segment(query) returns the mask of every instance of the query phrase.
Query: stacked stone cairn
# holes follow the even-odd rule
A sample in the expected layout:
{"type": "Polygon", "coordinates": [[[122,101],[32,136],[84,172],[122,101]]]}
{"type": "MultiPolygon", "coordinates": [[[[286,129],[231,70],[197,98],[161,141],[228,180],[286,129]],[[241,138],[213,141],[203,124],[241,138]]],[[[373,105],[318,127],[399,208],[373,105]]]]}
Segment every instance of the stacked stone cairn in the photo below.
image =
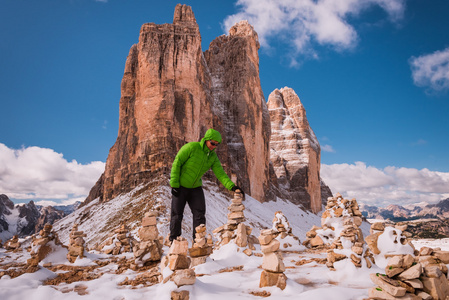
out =
{"type": "Polygon", "coordinates": [[[180,236],[175,240],[171,244],[168,255],[163,257],[161,263],[161,273],[164,274],[164,269],[168,266],[173,273],[168,276],[164,279],[164,283],[171,279],[178,287],[185,285],[192,285],[196,282],[196,278],[194,270],[190,268],[191,260],[188,256],[188,241],[184,238],[180,236]]]}
{"type": "Polygon", "coordinates": [[[449,285],[447,279],[448,267],[445,265],[449,263],[449,251],[443,251],[426,247],[422,247],[419,252],[419,256],[415,257],[411,254],[403,255],[395,255],[391,256],[385,269],[385,274],[370,274],[370,278],[376,286],[369,290],[369,295],[370,299],[417,299],[432,300],[447,299],[449,296],[449,285]]]}
{"type": "Polygon", "coordinates": [[[250,226],[246,226],[243,222],[245,221],[244,211],[245,207],[242,202],[243,200],[243,196],[240,190],[236,190],[234,194],[234,198],[232,199],[231,204],[228,208],[230,212],[228,215],[228,219],[227,223],[215,229],[213,233],[218,240],[217,244],[217,248],[224,245],[228,244],[231,240],[235,240],[236,245],[240,247],[249,247],[243,251],[243,252],[249,256],[252,255],[252,251],[255,250],[254,244],[257,243],[257,238],[251,235],[252,229],[250,226]]]}
{"type": "Polygon", "coordinates": [[[334,263],[341,260],[349,258],[356,267],[362,267],[362,256],[364,252],[363,241],[363,233],[359,227],[362,223],[362,216],[356,199],[349,200],[343,198],[341,194],[337,193],[335,197],[329,197],[326,207],[321,219],[321,223],[322,227],[314,226],[306,234],[307,239],[303,244],[307,247],[320,249],[321,248],[327,249],[327,261],[326,265],[332,270],[334,270],[334,263]]]}
{"type": "Polygon", "coordinates": [[[133,251],[135,259],[135,264],[140,267],[152,262],[160,261],[163,253],[162,249],[163,245],[163,237],[159,235],[157,227],[157,212],[151,211],[146,213],[142,220],[142,227],[138,229],[138,234],[140,239],[140,243],[138,243],[133,247],[133,251]]]}
{"type": "Polygon", "coordinates": [[[281,211],[277,211],[274,216],[272,230],[278,234],[277,238],[281,243],[281,250],[287,250],[294,249],[295,244],[300,244],[299,238],[292,234],[292,229],[285,215],[281,211]]]}
{"type": "MultiPolygon", "coordinates": [[[[378,244],[379,235],[380,236],[384,233],[386,228],[384,224],[380,222],[372,223],[370,230],[370,235],[365,238],[365,240],[371,254],[378,255],[382,253],[379,249],[378,244]]],[[[396,225],[393,227],[388,225],[388,231],[392,236],[392,242],[395,244],[400,244],[404,246],[408,246],[414,250],[414,247],[411,241],[411,233],[407,232],[407,225],[396,225]]]]}
{"type": "Polygon", "coordinates": [[[207,235],[206,227],[203,223],[195,228],[196,232],[195,235],[195,239],[191,249],[189,249],[189,253],[191,258],[191,267],[193,267],[206,262],[207,257],[211,254],[212,250],[213,240],[211,234],[207,235]]]}
{"type": "Polygon", "coordinates": [[[114,231],[106,241],[101,244],[98,250],[103,253],[108,254],[116,255],[121,254],[127,252],[132,252],[132,248],[136,243],[136,242],[131,235],[126,225],[122,224],[119,228],[114,231]]]}
{"type": "Polygon", "coordinates": [[[283,290],[286,286],[286,282],[287,278],[284,273],[285,269],[281,252],[279,250],[280,246],[280,242],[275,238],[279,233],[274,231],[273,229],[266,229],[261,231],[259,238],[258,238],[261,246],[261,250],[263,254],[263,259],[262,268],[263,270],[261,274],[259,287],[276,286],[283,290]]]}
{"type": "Polygon", "coordinates": [[[82,231],[78,231],[78,224],[74,224],[72,228],[72,230],[70,234],[69,244],[67,257],[69,261],[69,262],[74,263],[79,256],[79,258],[83,258],[85,257],[84,253],[85,249],[84,245],[85,243],[84,239],[87,235],[82,231]]]}
{"type": "Polygon", "coordinates": [[[4,245],[4,247],[6,250],[13,251],[19,249],[21,245],[20,244],[19,239],[17,235],[14,235],[11,239],[6,241],[4,245]]]}
{"type": "Polygon", "coordinates": [[[363,234],[359,227],[362,223],[362,216],[356,199],[349,200],[343,198],[341,194],[337,193],[335,197],[329,197],[325,210],[322,215],[321,220],[321,227],[313,226],[310,231],[305,234],[307,238],[303,243],[306,247],[315,248],[332,248],[343,249],[341,237],[345,237],[353,243],[358,242],[363,242],[363,234]]]}
{"type": "Polygon", "coordinates": [[[46,257],[53,251],[56,250],[56,246],[63,247],[56,233],[52,231],[52,225],[46,224],[42,230],[41,229],[39,233],[32,236],[32,241],[30,254],[31,258],[26,261],[29,266],[36,266],[46,257]]]}

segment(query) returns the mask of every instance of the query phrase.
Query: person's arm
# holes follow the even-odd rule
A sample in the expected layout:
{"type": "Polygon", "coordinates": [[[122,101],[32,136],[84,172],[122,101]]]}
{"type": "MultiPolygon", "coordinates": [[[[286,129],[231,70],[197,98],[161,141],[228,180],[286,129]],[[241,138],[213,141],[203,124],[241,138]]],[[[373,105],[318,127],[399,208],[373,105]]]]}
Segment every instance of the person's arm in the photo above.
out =
{"type": "Polygon", "coordinates": [[[232,189],[235,185],[228,176],[225,172],[222,166],[220,161],[219,161],[218,157],[215,157],[214,163],[213,163],[211,168],[215,175],[219,180],[228,190],[232,190],[232,189]]]}
{"type": "Polygon", "coordinates": [[[173,188],[179,188],[180,186],[180,174],[182,165],[185,163],[190,156],[191,148],[189,144],[185,144],[179,151],[176,156],[173,162],[171,171],[170,180],[170,186],[173,188]]]}

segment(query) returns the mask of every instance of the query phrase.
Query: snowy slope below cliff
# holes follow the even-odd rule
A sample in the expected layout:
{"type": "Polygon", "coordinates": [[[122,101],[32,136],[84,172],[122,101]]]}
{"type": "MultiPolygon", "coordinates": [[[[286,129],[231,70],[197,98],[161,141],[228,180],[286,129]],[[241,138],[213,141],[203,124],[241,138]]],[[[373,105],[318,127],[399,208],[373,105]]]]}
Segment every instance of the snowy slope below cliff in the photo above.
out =
{"type": "MultiPolygon", "coordinates": [[[[137,239],[137,229],[145,212],[152,209],[159,211],[158,224],[159,232],[165,237],[169,232],[169,227],[171,195],[168,187],[157,185],[152,188],[140,186],[129,193],[117,197],[105,203],[99,203],[98,198],[86,206],[78,209],[73,213],[54,224],[54,230],[57,231],[62,242],[68,244],[70,230],[75,223],[79,224],[79,230],[83,231],[88,235],[85,239],[89,247],[101,242],[115,229],[125,222],[137,239]]],[[[275,211],[283,211],[293,229],[293,233],[301,239],[305,240],[305,234],[314,225],[320,226],[321,222],[320,216],[304,211],[296,205],[281,199],[280,200],[262,203],[247,195],[244,202],[245,210],[246,224],[253,227],[253,235],[258,236],[260,229],[271,228],[275,211]]],[[[227,208],[230,204],[231,194],[220,192],[216,184],[207,182],[205,186],[207,230],[209,234],[216,228],[226,223],[228,210],[227,208]]],[[[186,205],[183,223],[183,237],[190,239],[192,232],[192,215],[189,209],[186,205]]],[[[367,224],[364,229],[365,234],[369,228],[367,224]]]]}

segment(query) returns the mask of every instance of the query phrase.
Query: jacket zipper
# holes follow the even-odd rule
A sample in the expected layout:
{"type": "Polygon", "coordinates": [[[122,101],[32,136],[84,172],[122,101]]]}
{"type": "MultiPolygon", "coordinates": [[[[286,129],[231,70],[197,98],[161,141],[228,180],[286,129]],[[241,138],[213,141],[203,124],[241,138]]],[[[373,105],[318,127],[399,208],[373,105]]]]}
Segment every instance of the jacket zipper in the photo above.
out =
{"type": "Polygon", "coordinates": [[[192,185],[192,189],[193,188],[198,179],[203,166],[205,161],[206,160],[208,159],[210,152],[208,152],[205,158],[206,159],[203,159],[201,166],[197,174],[197,176],[195,180],[192,185]]]}

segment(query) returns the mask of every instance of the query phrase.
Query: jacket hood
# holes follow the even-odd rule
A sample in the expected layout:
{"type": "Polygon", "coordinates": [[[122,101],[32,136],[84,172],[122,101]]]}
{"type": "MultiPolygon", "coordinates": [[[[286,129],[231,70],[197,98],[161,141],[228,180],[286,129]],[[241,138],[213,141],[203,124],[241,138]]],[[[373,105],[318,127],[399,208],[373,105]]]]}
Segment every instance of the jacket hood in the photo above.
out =
{"type": "Polygon", "coordinates": [[[209,129],[208,129],[204,136],[205,137],[201,140],[207,141],[208,140],[212,140],[216,141],[220,143],[222,142],[222,138],[220,133],[218,131],[211,128],[209,129]]]}

